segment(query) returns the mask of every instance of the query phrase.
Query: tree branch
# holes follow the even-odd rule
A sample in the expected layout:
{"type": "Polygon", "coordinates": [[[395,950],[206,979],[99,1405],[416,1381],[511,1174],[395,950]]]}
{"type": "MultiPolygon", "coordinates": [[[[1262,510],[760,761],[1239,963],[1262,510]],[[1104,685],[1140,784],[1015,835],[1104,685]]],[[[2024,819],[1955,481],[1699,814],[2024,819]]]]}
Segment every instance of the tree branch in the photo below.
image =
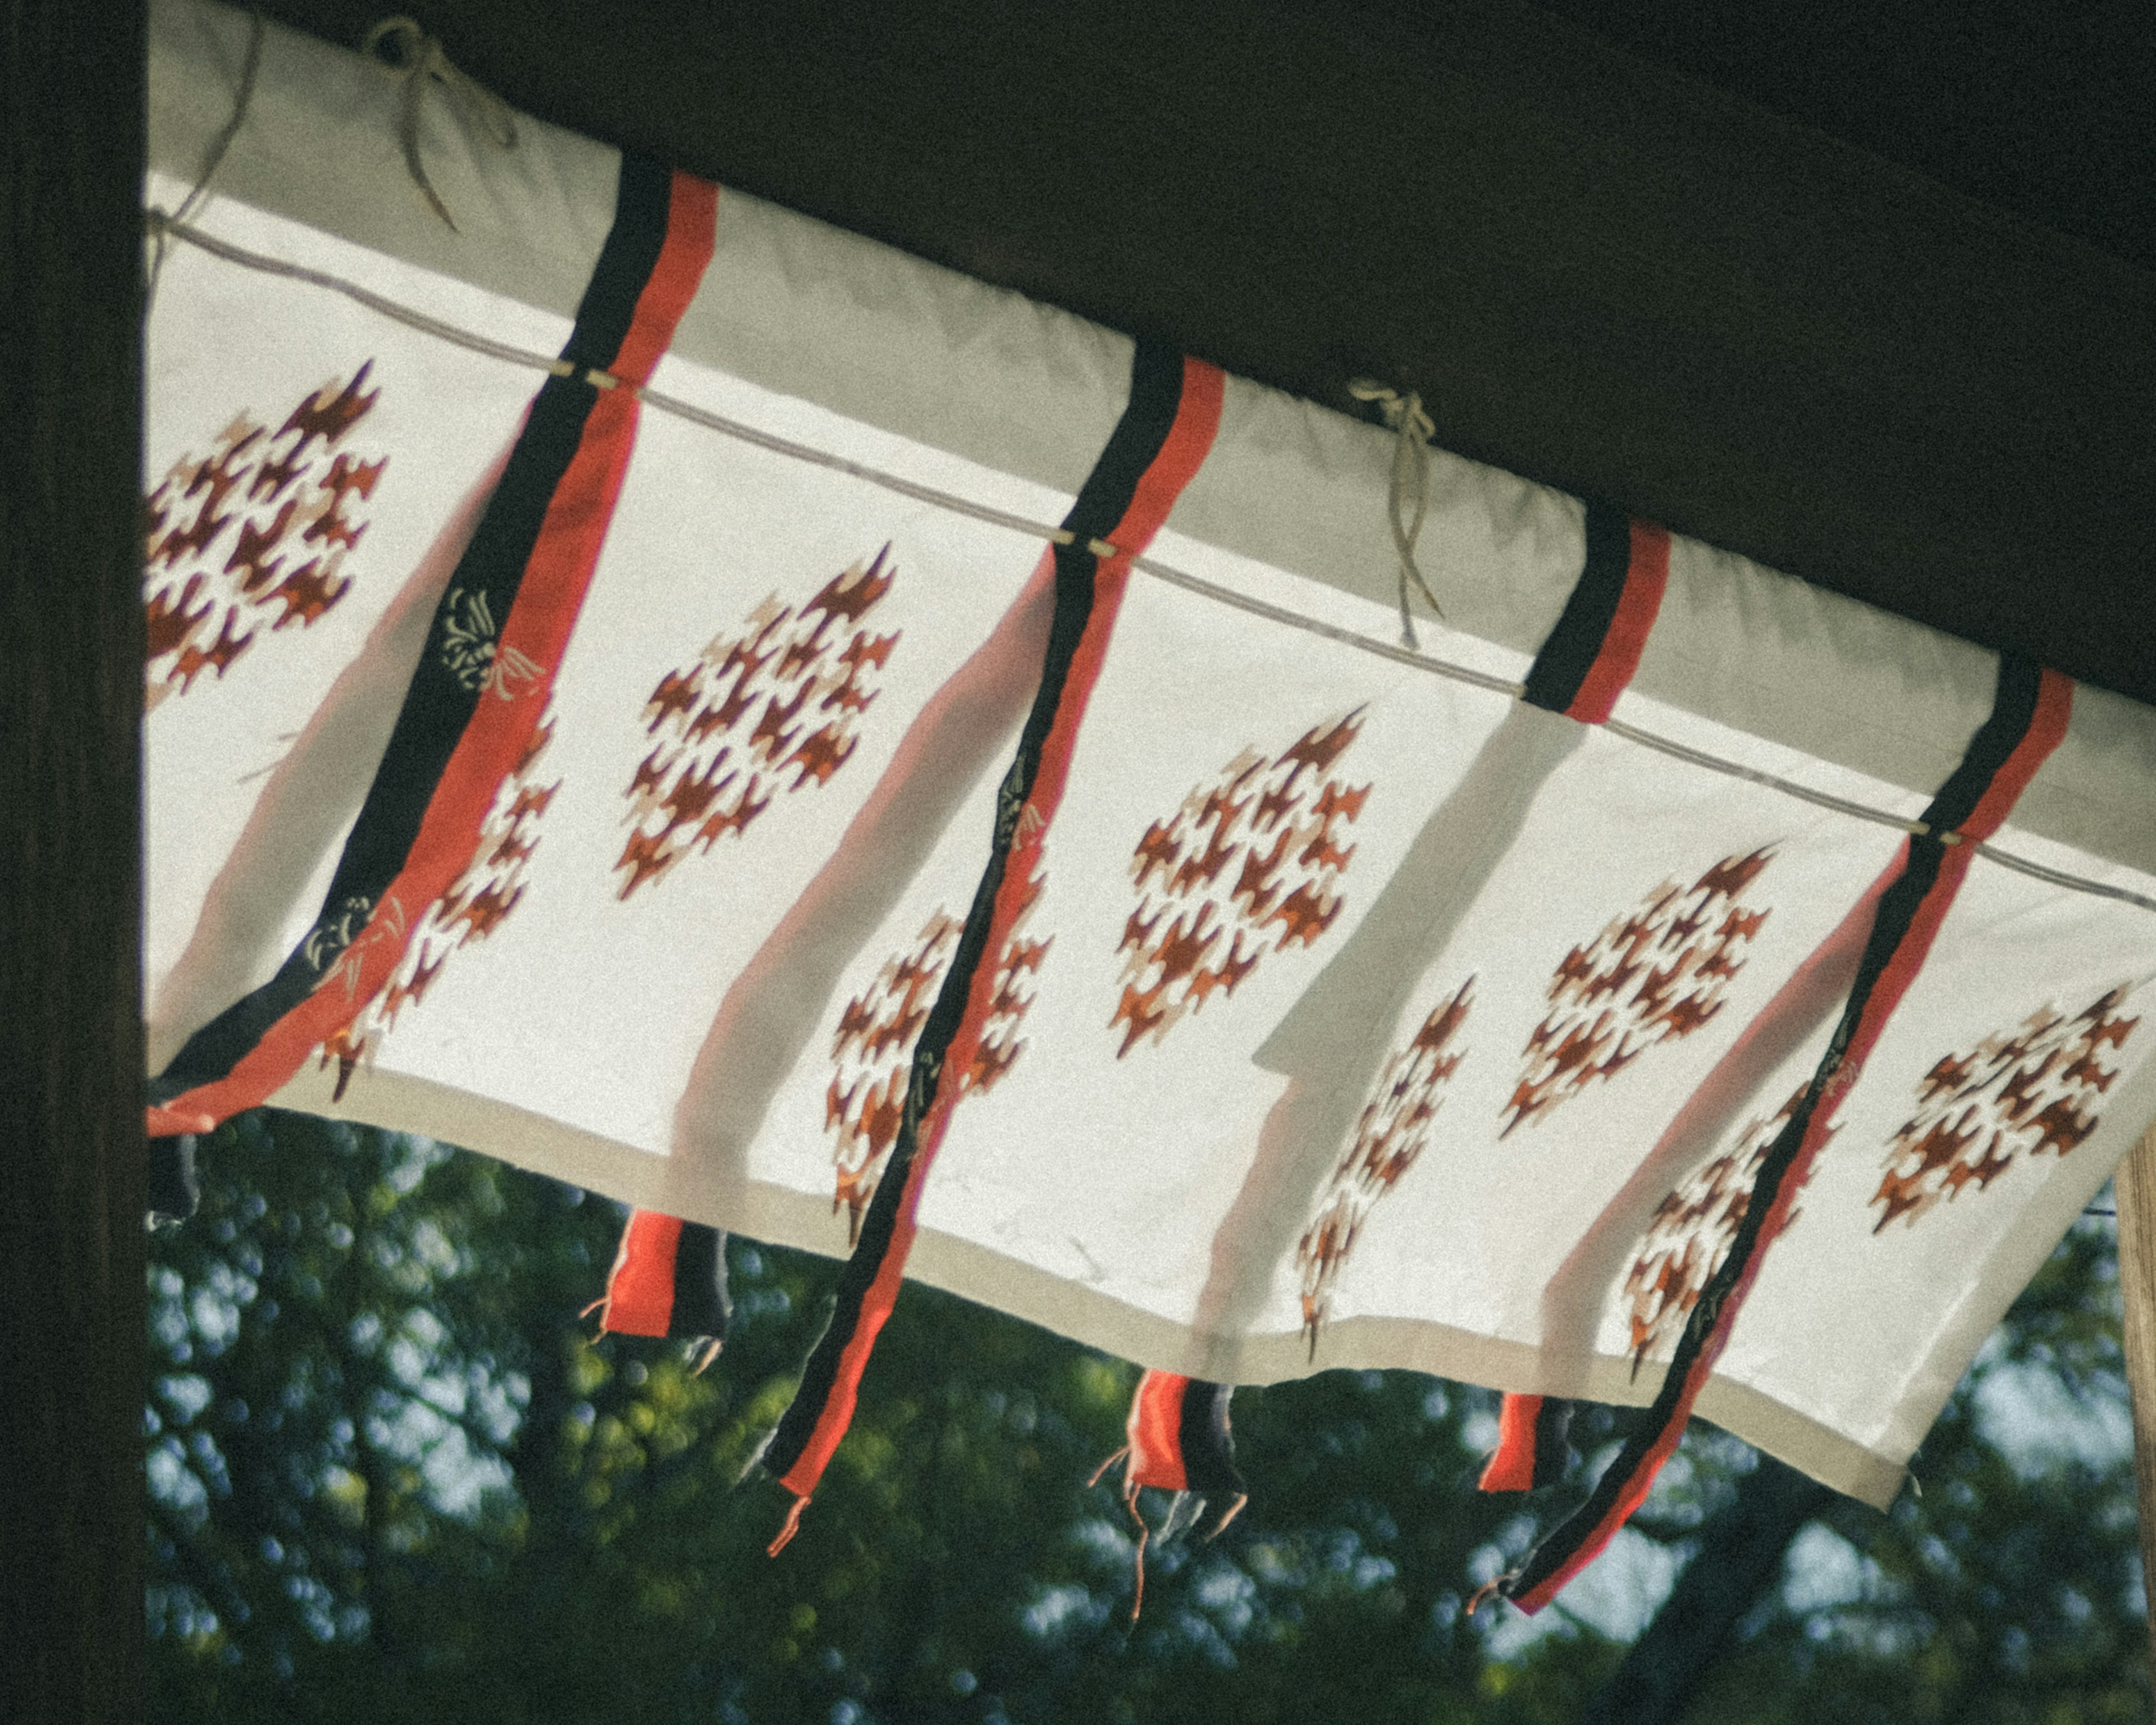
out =
{"type": "Polygon", "coordinates": [[[1788,1546],[1803,1526],[1833,1502],[1834,1491],[1763,1454],[1757,1468],[1743,1480],[1733,1504],[1704,1524],[1702,1543],[1664,1604],[1607,1684],[1584,1711],[1578,1725],[1675,1725],[1730,1640],[1738,1622],[1777,1577],[1788,1546]]]}

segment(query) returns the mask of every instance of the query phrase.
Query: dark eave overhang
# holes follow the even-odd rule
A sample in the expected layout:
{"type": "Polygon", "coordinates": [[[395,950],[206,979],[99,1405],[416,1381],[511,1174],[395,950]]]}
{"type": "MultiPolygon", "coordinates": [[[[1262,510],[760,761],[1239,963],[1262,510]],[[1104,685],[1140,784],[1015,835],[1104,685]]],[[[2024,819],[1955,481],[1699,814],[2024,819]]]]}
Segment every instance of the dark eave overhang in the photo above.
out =
{"type": "MultiPolygon", "coordinates": [[[[1657,64],[1515,0],[1329,7],[1296,0],[832,0],[434,1],[423,18],[459,64],[520,106],[1127,331],[1158,333],[1232,369],[1345,409],[1347,378],[1368,373],[1423,393],[1445,445],[1574,491],[1603,495],[1673,527],[1962,636],[2030,654],[2085,680],[2156,701],[2156,275],[1657,64]]],[[[355,46],[382,0],[270,0],[274,16],[355,46]]]]}

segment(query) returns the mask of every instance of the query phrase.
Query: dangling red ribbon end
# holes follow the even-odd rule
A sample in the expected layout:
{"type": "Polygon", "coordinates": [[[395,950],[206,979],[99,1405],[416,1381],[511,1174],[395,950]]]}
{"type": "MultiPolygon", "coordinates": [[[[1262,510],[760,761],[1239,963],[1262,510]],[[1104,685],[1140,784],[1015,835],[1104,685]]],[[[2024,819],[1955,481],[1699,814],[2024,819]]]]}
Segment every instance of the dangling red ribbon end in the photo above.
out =
{"type": "Polygon", "coordinates": [[[810,1500],[808,1496],[797,1496],[780,1531],[766,1549],[768,1557],[776,1558],[793,1538],[798,1530],[803,1512],[810,1500]]]}
{"type": "Polygon", "coordinates": [[[1134,1595],[1130,1613],[1130,1623],[1134,1626],[1139,1620],[1142,1611],[1145,1579],[1145,1558],[1149,1539],[1150,1529],[1138,1507],[1138,1486],[1134,1480],[1127,1480],[1123,1496],[1127,1508],[1139,1532],[1134,1557],[1135,1581],[1134,1595]]]}
{"type": "Polygon", "coordinates": [[[1120,1447],[1104,1460],[1086,1482],[1088,1490],[1097,1486],[1111,1468],[1129,1454],[1129,1445],[1126,1445],[1120,1447]]]}
{"type": "Polygon", "coordinates": [[[1527,1491],[1533,1487],[1537,1459],[1536,1428],[1542,1402],[1540,1396],[1507,1394],[1501,1405],[1499,1446],[1490,1456],[1478,1481],[1478,1490],[1486,1492],[1527,1491]]]}

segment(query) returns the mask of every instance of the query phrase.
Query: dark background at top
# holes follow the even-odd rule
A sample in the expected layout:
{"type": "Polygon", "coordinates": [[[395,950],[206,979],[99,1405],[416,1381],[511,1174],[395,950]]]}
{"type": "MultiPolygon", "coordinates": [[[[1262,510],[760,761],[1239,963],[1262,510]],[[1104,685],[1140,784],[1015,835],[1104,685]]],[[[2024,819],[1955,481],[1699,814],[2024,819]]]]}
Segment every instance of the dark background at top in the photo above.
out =
{"type": "MultiPolygon", "coordinates": [[[[1543,0],[1541,9],[1594,33],[1625,50],[1720,87],[1982,200],[2145,267],[2156,266],[2156,6],[2148,0],[1967,0],[1954,5],[1921,0],[1788,6],[1730,0],[1543,0]]],[[[1386,5],[1407,17],[1415,8],[1386,5]]]]}

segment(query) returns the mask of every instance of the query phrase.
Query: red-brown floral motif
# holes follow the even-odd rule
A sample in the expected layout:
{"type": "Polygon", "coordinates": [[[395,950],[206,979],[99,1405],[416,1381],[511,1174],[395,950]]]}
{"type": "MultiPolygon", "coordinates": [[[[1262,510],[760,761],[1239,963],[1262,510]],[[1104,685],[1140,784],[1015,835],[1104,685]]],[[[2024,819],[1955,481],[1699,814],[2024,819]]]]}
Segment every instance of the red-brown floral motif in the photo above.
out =
{"type": "Polygon", "coordinates": [[[265,631],[275,634],[296,620],[304,629],[335,608],[352,584],[341,568],[367,526],[355,506],[372,497],[388,462],[386,454],[367,461],[339,447],[379,398],[380,389],[367,390],[371,360],[347,382],[334,377],[300,401],[275,432],[243,411],[218,435],[208,455],[183,457],[145,500],[146,702],[152,709],[172,694],[186,694],[205,670],[220,679],[265,631]]]}
{"type": "MultiPolygon", "coordinates": [[[[1748,1210],[1753,1185],[1769,1147],[1800,1101],[1807,1086],[1800,1085],[1774,1117],[1748,1124],[1735,1148],[1718,1156],[1667,1196],[1656,1209],[1620,1294],[1630,1305],[1629,1343],[1635,1373],[1650,1355],[1666,1358],[1706,1286],[1720,1267],[1748,1210]]],[[[1798,1212],[1793,1206],[1785,1225],[1794,1223],[1798,1212]]]]}
{"type": "Polygon", "coordinates": [[[542,787],[535,783],[536,764],[553,737],[556,721],[549,706],[512,771],[500,785],[482,827],[472,860],[444,894],[423,914],[398,965],[382,990],[346,1029],[325,1043],[321,1059],[340,1063],[336,1096],[341,1099],[356,1067],[371,1060],[403,1010],[421,1000],[454,950],[490,936],[524,898],[529,865],[540,839],[537,826],[561,787],[560,779],[542,787]]]}
{"type": "Polygon", "coordinates": [[[1392,1054],[1358,1122],[1354,1138],[1318,1200],[1317,1215],[1297,1244],[1296,1261],[1301,1273],[1303,1326],[1313,1358],[1318,1332],[1328,1314],[1334,1286],[1372,1209],[1400,1180],[1427,1147],[1445,1086],[1465,1055],[1454,1047],[1471,1009],[1474,979],[1471,977],[1451,998],[1431,1012],[1406,1046],[1392,1054]]]}
{"type": "Polygon", "coordinates": [[[855,752],[861,723],[901,631],[879,636],[854,627],[885,598],[896,578],[886,544],[868,564],[858,562],[831,580],[798,609],[771,595],[737,629],[713,640],[694,662],[663,675],[644,708],[648,734],[657,740],[624,790],[631,831],[616,866],[622,898],[663,879],[692,847],[711,848],[728,834],[742,834],[780,793],[827,783],[855,752]]]}
{"type": "Polygon", "coordinates": [[[2128,989],[2112,988],[2071,1018],[2051,1004],[2031,1014],[2015,1032],[1997,1034],[1969,1051],[1944,1057],[1920,1081],[1917,1110],[1889,1142],[1883,1178],[1872,1202],[1883,1207],[1875,1233],[1900,1216],[1911,1224],[1939,1203],[1951,1200],[1969,1184],[1983,1191],[2020,1156],[2067,1155],[2095,1129],[2102,1099],[2118,1076],[2117,1056],[2140,1020],[2120,1014],[2128,989]]]}
{"type": "MultiPolygon", "coordinates": [[[[835,1070],[826,1091],[826,1126],[835,1133],[834,1208],[846,1208],[850,1241],[857,1231],[902,1119],[913,1051],[961,936],[963,924],[940,907],[930,917],[911,947],[886,963],[870,987],[846,1003],[834,1034],[832,1056],[835,1070]]],[[[1026,1046],[1018,1032],[1029,1006],[1052,938],[1026,939],[1023,929],[1045,886],[1045,875],[1036,874],[1029,881],[993,977],[981,1036],[971,1060],[955,1075],[958,1096],[989,1091],[1011,1071],[1026,1046]]]]}
{"type": "Polygon", "coordinates": [[[1666,880],[1632,914],[1615,919],[1587,947],[1573,948],[1557,968],[1548,988],[1549,1011],[1527,1040],[1520,1081],[1507,1106],[1503,1137],[1597,1081],[1612,1078],[1648,1048],[1694,1034],[1719,1013],[1730,983],[1745,963],[1747,947],[1771,912],[1745,905],[1739,896],[1772,860],[1771,847],[1718,861],[1687,888],[1666,880]]]}
{"type": "Polygon", "coordinates": [[[1119,1059],[1148,1036],[1159,1041],[1184,1014],[1199,1010],[1215,991],[1229,995],[1270,951],[1313,944],[1331,927],[1341,908],[1337,882],[1355,854],[1344,830],[1359,817],[1372,786],[1348,787],[1330,770],[1357,738],[1363,723],[1360,709],[1315,726],[1270,759],[1253,747],[1235,757],[1209,784],[1195,787],[1174,814],[1148,826],[1132,854],[1132,874],[1138,900],[1117,949],[1125,955],[1122,996],[1109,1025],[1123,1032],[1119,1059]]]}

